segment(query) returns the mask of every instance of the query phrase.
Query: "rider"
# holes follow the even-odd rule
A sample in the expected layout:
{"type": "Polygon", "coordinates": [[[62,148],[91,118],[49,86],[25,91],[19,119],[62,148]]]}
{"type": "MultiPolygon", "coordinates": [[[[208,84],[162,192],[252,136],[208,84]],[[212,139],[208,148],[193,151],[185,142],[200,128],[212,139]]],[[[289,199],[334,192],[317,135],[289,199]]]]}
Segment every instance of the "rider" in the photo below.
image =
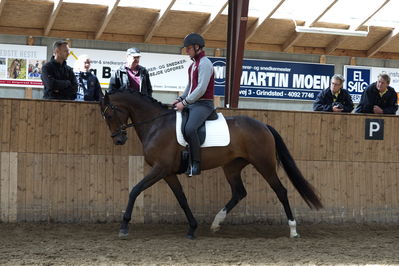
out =
{"type": "Polygon", "coordinates": [[[201,160],[200,143],[197,131],[198,129],[205,121],[214,110],[214,104],[213,100],[214,92],[214,79],[213,64],[205,55],[203,48],[205,46],[205,42],[202,36],[196,33],[189,33],[184,39],[184,45],[186,52],[193,61],[188,70],[189,78],[188,84],[183,94],[173,102],[175,109],[181,111],[185,108],[189,108],[189,117],[185,129],[188,144],[189,144],[191,155],[191,161],[192,163],[188,170],[189,176],[195,175],[199,175],[201,171],[200,158],[201,160]]]}

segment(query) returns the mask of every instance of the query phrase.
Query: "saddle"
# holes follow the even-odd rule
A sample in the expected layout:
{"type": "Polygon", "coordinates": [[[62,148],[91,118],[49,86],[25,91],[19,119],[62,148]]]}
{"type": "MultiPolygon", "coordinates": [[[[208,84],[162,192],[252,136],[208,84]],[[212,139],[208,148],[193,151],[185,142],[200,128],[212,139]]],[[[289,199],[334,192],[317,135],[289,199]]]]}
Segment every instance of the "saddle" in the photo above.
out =
{"type": "MultiPolygon", "coordinates": [[[[201,147],[226,146],[230,143],[230,137],[228,127],[226,121],[224,117],[221,113],[217,113],[214,109],[213,111],[208,117],[206,121],[199,127],[198,132],[201,147]]],[[[185,127],[189,117],[189,112],[186,108],[181,112],[176,112],[176,135],[178,143],[187,148],[181,151],[181,160],[179,169],[178,174],[185,172],[189,164],[190,159],[190,155],[189,148],[185,140],[186,138],[185,127]]]]}
{"type": "MultiPolygon", "coordinates": [[[[184,108],[182,112],[182,119],[181,128],[184,139],[187,139],[187,134],[186,136],[185,128],[189,118],[189,110],[188,108],[184,108]]],[[[204,142],[206,137],[206,134],[205,121],[198,129],[197,133],[199,137],[200,143],[201,146],[204,142]]],[[[211,113],[206,120],[207,121],[217,120],[218,118],[218,116],[215,109],[211,113]]]]}

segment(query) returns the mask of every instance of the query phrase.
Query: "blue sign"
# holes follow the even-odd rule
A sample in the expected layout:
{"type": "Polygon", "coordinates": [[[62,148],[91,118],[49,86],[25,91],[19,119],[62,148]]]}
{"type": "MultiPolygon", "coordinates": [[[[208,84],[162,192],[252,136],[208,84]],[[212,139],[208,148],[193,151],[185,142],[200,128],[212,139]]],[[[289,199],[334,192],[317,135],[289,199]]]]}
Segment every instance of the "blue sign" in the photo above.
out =
{"type": "MultiPolygon", "coordinates": [[[[334,74],[334,65],[288,62],[259,60],[243,59],[242,74],[240,84],[240,97],[266,98],[281,99],[304,100],[314,100],[320,91],[330,87],[330,79],[334,74]]],[[[215,80],[215,95],[224,96],[226,70],[226,63],[225,58],[219,58],[209,57],[214,66],[215,80]]]]}
{"type": "Polygon", "coordinates": [[[355,67],[345,66],[346,88],[351,95],[353,102],[358,103],[364,90],[368,87],[371,81],[370,79],[371,75],[371,68],[365,68],[355,67]]]}

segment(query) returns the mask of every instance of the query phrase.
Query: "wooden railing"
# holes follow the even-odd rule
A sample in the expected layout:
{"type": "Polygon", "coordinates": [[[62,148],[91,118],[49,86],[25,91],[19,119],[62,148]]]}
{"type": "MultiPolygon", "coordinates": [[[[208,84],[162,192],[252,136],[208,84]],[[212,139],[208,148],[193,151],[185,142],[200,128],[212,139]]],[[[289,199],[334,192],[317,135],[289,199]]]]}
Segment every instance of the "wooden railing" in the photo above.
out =
{"type": "MultiPolygon", "coordinates": [[[[148,168],[143,159],[141,145],[133,130],[129,129],[129,141],[123,146],[113,146],[109,132],[100,114],[98,105],[94,103],[11,99],[0,99],[0,221],[6,222],[35,221],[74,222],[106,222],[119,221],[127,202],[129,189],[141,179],[148,168]]],[[[310,210],[287,179],[283,170],[279,169],[280,177],[288,190],[291,206],[298,221],[338,223],[345,222],[372,222],[387,223],[399,221],[399,137],[399,118],[395,116],[386,116],[262,110],[237,110],[219,109],[226,115],[248,115],[271,125],[279,131],[306,178],[312,183],[321,196],[325,208],[319,211],[310,210]],[[384,119],[384,140],[365,140],[365,122],[366,118],[384,119]]],[[[243,170],[243,180],[249,195],[229,214],[226,222],[235,223],[259,222],[272,223],[287,223],[282,207],[274,193],[261,176],[251,166],[243,170]]],[[[201,176],[189,178],[183,175],[179,177],[195,217],[201,222],[209,223],[230,198],[230,188],[220,168],[203,172],[201,176]]],[[[141,194],[136,202],[132,221],[149,223],[168,222],[180,223],[186,221],[183,213],[165,182],[161,181],[141,194]]]]}

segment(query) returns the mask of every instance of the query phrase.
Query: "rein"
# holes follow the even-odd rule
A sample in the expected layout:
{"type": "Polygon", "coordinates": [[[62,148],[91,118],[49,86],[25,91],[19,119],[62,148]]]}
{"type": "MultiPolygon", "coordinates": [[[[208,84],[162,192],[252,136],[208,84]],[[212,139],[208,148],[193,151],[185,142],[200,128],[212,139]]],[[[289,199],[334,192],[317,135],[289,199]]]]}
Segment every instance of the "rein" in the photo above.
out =
{"type": "MultiPolygon", "coordinates": [[[[142,121],[134,123],[125,124],[121,123],[121,125],[116,132],[112,133],[111,136],[112,137],[122,134],[126,135],[126,129],[131,128],[129,127],[134,127],[149,123],[150,123],[162,117],[170,115],[174,113],[175,112],[167,112],[157,116],[156,116],[147,120],[142,121]]],[[[102,113],[103,119],[105,119],[105,114],[108,109],[109,108],[120,112],[124,112],[124,110],[122,110],[116,106],[115,106],[110,103],[108,104],[107,104],[103,112],[102,113]]],[[[119,115],[118,118],[119,120],[119,115]]]]}

